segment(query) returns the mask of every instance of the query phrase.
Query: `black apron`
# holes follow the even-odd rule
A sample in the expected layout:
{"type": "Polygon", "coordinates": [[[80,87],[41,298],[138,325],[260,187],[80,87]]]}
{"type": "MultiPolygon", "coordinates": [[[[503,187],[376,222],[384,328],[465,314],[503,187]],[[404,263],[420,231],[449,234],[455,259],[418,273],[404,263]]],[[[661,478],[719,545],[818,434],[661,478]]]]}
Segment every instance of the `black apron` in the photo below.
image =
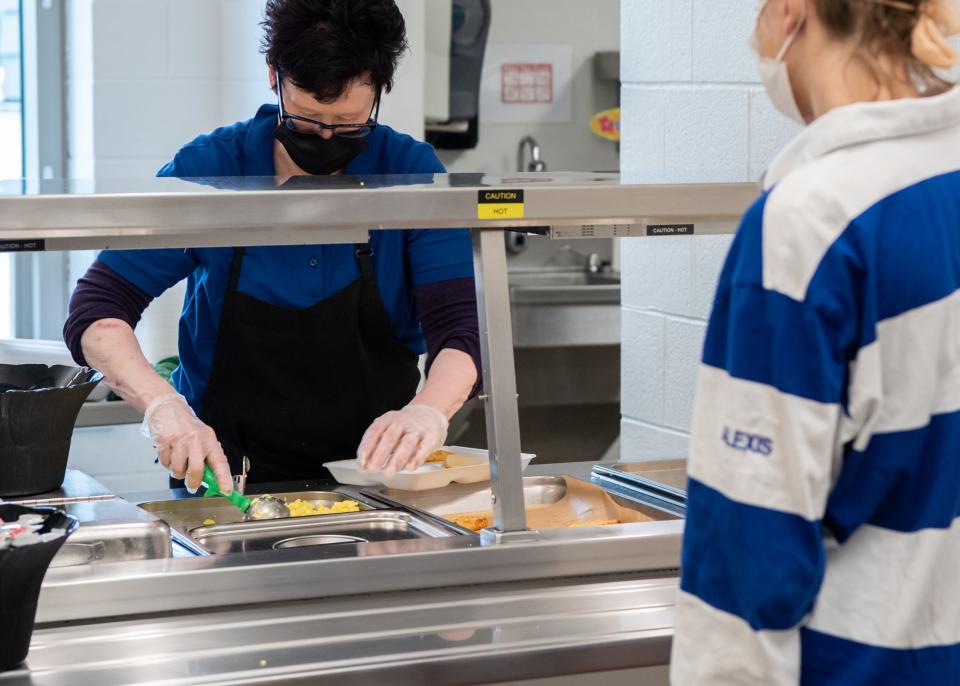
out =
{"type": "Polygon", "coordinates": [[[243,455],[251,461],[248,483],[331,480],[323,462],[355,458],[360,439],[373,421],[382,414],[403,407],[413,398],[420,380],[417,355],[400,343],[378,290],[369,243],[356,246],[359,278],[334,296],[305,309],[289,309],[267,303],[237,291],[245,249],[235,248],[223,305],[213,365],[200,418],[215,431],[228,457],[232,473],[239,474],[243,455]]]}

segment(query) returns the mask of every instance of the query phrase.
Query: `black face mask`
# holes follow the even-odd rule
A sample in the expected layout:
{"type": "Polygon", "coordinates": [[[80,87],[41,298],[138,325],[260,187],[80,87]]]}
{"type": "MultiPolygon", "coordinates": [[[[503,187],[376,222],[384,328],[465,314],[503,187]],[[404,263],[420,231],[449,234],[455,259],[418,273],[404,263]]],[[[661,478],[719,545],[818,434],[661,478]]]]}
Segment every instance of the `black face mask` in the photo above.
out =
{"type": "Polygon", "coordinates": [[[366,138],[347,138],[336,136],[325,139],[321,135],[297,133],[280,122],[275,131],[275,137],[282,145],[296,165],[311,175],[328,175],[342,170],[366,148],[366,138]]]}

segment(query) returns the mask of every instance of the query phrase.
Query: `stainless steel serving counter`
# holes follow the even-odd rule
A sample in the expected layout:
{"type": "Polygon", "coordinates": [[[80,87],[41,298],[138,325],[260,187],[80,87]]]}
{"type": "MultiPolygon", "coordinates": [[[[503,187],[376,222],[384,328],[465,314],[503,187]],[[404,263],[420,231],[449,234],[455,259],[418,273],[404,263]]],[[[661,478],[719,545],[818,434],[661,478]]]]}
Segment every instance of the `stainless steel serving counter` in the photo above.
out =
{"type": "Polygon", "coordinates": [[[626,184],[615,174],[523,174],[506,177],[469,174],[378,177],[340,177],[157,179],[118,182],[26,181],[0,183],[0,252],[27,252],[89,248],[169,248],[354,243],[368,240],[370,230],[417,228],[469,227],[472,234],[482,370],[484,410],[494,495],[492,525],[484,534],[500,542],[529,539],[521,489],[520,442],[510,294],[503,230],[533,233],[563,240],[600,237],[665,236],[727,233],[757,193],[755,184],[653,186],[626,184]]]}
{"type": "Polygon", "coordinates": [[[682,519],[593,528],[528,531],[521,460],[510,293],[503,230],[510,229],[562,239],[727,233],[758,192],[754,185],[634,186],[613,175],[527,174],[504,178],[479,175],[348,179],[203,179],[84,184],[80,182],[0,183],[0,251],[349,243],[364,241],[373,229],[468,227],[472,232],[487,436],[490,453],[493,523],[482,535],[424,538],[93,565],[50,570],[43,587],[30,669],[0,675],[0,686],[7,683],[58,684],[322,683],[349,676],[353,682],[384,684],[495,684],[544,677],[646,668],[666,665],[682,529],[682,519]]]}
{"type": "MultiPolygon", "coordinates": [[[[52,569],[45,580],[28,669],[0,675],[0,684],[151,684],[330,683],[345,676],[360,684],[488,684],[612,670],[641,670],[661,666],[651,674],[659,680],[668,658],[682,521],[665,521],[587,529],[546,531],[535,540],[483,546],[478,536],[453,536],[316,548],[262,551],[52,569]]],[[[531,473],[589,478],[590,464],[531,467],[531,473]]],[[[168,492],[145,495],[171,497],[168,492]]]]}

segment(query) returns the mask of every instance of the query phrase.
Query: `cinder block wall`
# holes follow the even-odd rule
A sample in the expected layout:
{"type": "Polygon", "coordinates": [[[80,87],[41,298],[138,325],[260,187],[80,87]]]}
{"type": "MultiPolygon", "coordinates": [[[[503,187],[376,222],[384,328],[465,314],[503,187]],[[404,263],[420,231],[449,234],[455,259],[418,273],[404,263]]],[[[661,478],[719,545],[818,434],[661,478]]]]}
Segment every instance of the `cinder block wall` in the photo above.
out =
{"type": "MultiPolygon", "coordinates": [[[[622,0],[622,77],[623,137],[621,169],[627,181],[642,183],[686,183],[739,182],[758,179],[773,156],[799,129],[773,109],[758,81],[755,56],[746,43],[754,27],[756,3],[748,0],[622,0]]],[[[623,292],[622,297],[622,457],[627,460],[644,460],[686,456],[697,368],[717,278],[730,243],[730,236],[648,238],[622,241],[623,292]]]]}

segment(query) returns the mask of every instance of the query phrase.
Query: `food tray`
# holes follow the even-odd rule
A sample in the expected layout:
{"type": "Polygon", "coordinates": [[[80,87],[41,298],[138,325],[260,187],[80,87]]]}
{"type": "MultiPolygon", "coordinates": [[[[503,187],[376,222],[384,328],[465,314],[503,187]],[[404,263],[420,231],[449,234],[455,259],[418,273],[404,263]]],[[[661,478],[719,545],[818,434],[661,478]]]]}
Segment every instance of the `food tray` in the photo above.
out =
{"type": "MultiPolygon", "coordinates": [[[[523,482],[524,498],[528,526],[533,529],[548,529],[565,528],[614,519],[623,524],[677,519],[677,516],[638,502],[612,496],[597,486],[571,477],[524,477],[523,482]]],[[[392,505],[405,507],[445,520],[462,531],[467,532],[452,522],[453,517],[470,516],[493,517],[489,504],[493,495],[489,487],[453,485],[440,491],[418,494],[387,489],[365,492],[369,495],[392,505]]]]}
{"type": "MultiPolygon", "coordinates": [[[[387,488],[404,491],[421,491],[442,488],[453,483],[470,484],[488,481],[490,477],[489,454],[487,450],[450,446],[442,450],[461,455],[480,458],[484,461],[477,465],[447,469],[441,463],[428,463],[414,471],[403,471],[390,478],[384,474],[369,474],[361,470],[357,459],[330,462],[324,465],[339,483],[360,486],[383,486],[387,488]]],[[[521,454],[523,471],[536,456],[532,454],[521,454]]]]}

